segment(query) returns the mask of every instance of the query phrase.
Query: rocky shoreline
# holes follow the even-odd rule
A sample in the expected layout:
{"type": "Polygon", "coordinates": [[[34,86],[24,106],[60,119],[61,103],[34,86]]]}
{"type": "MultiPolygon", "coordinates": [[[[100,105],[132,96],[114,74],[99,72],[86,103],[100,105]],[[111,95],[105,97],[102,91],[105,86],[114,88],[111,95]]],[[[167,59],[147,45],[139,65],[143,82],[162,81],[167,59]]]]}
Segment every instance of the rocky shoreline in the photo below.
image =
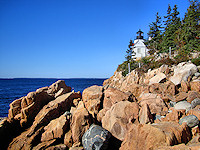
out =
{"type": "Polygon", "coordinates": [[[92,86],[84,90],[83,93],[71,91],[71,87],[66,86],[64,81],[60,80],[48,87],[41,88],[35,91],[29,93],[25,96],[12,102],[10,106],[8,117],[4,118],[0,123],[0,143],[1,149],[38,149],[43,149],[54,150],[52,149],[89,150],[95,149],[110,150],[145,150],[149,149],[166,150],[190,149],[195,150],[200,149],[200,66],[196,66],[189,62],[184,62],[172,67],[163,64],[161,67],[142,74],[134,70],[125,77],[122,76],[122,72],[117,72],[110,78],[104,81],[103,86],[92,86]]]}

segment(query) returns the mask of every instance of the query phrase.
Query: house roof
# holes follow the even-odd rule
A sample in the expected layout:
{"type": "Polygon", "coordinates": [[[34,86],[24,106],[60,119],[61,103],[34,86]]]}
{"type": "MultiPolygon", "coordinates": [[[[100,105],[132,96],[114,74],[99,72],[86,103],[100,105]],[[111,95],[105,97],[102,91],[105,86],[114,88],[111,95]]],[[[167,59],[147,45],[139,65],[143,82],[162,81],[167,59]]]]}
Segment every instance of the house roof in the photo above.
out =
{"type": "Polygon", "coordinates": [[[144,40],[138,39],[136,40],[134,40],[134,47],[146,47],[144,43],[144,40]]]}

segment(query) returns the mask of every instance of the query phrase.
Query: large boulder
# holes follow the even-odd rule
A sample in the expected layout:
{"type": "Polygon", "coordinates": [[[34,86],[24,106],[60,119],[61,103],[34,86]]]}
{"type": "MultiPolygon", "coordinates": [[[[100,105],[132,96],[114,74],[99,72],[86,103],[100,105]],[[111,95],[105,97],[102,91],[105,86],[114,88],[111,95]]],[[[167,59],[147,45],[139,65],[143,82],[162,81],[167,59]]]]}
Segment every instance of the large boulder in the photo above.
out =
{"type": "Polygon", "coordinates": [[[133,124],[132,126],[127,133],[123,142],[122,143],[120,150],[134,150],[141,149],[139,150],[155,149],[161,146],[173,145],[181,143],[187,143],[191,138],[191,134],[188,127],[184,123],[181,127],[178,123],[174,122],[160,122],[162,123],[158,123],[149,125],[150,124],[138,125],[138,126],[133,124]]]}
{"type": "Polygon", "coordinates": [[[185,114],[181,113],[183,112],[175,109],[172,110],[172,111],[165,115],[167,116],[161,120],[166,121],[172,121],[179,122],[179,119],[185,114]]]}
{"type": "Polygon", "coordinates": [[[153,121],[153,117],[150,111],[148,104],[144,104],[140,110],[139,113],[139,120],[140,124],[145,124],[154,122],[153,121]]]}
{"type": "Polygon", "coordinates": [[[189,91],[188,93],[187,102],[191,103],[194,99],[199,98],[200,98],[200,93],[199,93],[195,91],[189,91]]]}
{"type": "Polygon", "coordinates": [[[115,88],[110,87],[104,91],[104,95],[103,108],[106,109],[110,109],[112,105],[121,101],[126,101],[130,100],[130,97],[131,95],[127,93],[125,93],[115,88]]]}
{"type": "Polygon", "coordinates": [[[42,109],[35,118],[35,122],[34,120],[33,124],[30,129],[32,129],[32,133],[33,132],[39,128],[43,125],[47,125],[50,121],[58,117],[63,114],[67,111],[70,111],[71,105],[72,107],[73,100],[81,97],[81,93],[79,92],[69,92],[71,93],[64,94],[60,96],[54,100],[50,102],[42,108],[42,109]]]}
{"type": "Polygon", "coordinates": [[[190,83],[191,89],[192,91],[196,91],[196,92],[200,93],[200,80],[195,80],[191,82],[190,83]]]}
{"type": "Polygon", "coordinates": [[[174,74],[171,78],[170,76],[170,81],[174,83],[176,85],[182,84],[181,83],[182,79],[183,81],[187,81],[188,77],[193,75],[193,74],[197,72],[197,68],[196,65],[195,65],[191,63],[181,62],[183,63],[179,63],[175,68],[174,66],[174,74]]]}
{"type": "MultiPolygon", "coordinates": [[[[45,126],[49,124],[51,120],[53,120],[57,118],[63,114],[67,111],[69,111],[73,101],[73,99],[76,99],[81,97],[81,95],[80,93],[70,92],[71,93],[64,94],[60,96],[54,100],[50,102],[42,108],[35,118],[35,121],[34,121],[32,126],[26,131],[24,132],[20,135],[13,139],[13,140],[10,144],[8,149],[19,149],[30,148],[30,149],[40,143],[38,140],[39,138],[45,130],[44,129],[45,126]]],[[[51,144],[57,140],[55,139],[41,143],[42,144],[37,146],[39,147],[42,146],[42,147],[46,145],[51,144]]],[[[51,124],[52,129],[53,131],[53,128],[51,124]]],[[[46,131],[48,131],[47,128],[46,131]]]]}
{"type": "Polygon", "coordinates": [[[121,82],[121,86],[118,88],[123,91],[122,89],[126,88],[128,85],[133,84],[139,84],[139,81],[141,77],[140,75],[139,77],[139,73],[135,70],[132,71],[128,74],[127,75],[121,82]]]}
{"type": "Polygon", "coordinates": [[[89,128],[92,123],[92,121],[90,115],[87,110],[84,106],[83,102],[81,101],[80,101],[78,106],[76,110],[73,112],[72,116],[72,120],[70,125],[72,133],[72,137],[74,144],[75,145],[79,145],[81,141],[83,135],[89,128]]]}
{"type": "Polygon", "coordinates": [[[8,112],[8,116],[9,120],[13,120],[15,118],[16,120],[15,116],[19,114],[20,114],[20,118],[21,116],[21,103],[23,98],[24,100],[24,97],[21,98],[16,100],[15,100],[10,104],[10,108],[8,112]]]}
{"type": "Polygon", "coordinates": [[[61,137],[63,137],[65,132],[66,132],[68,128],[67,128],[69,124],[69,119],[68,121],[67,116],[64,112],[64,114],[60,116],[60,117],[53,120],[46,126],[44,128],[44,132],[41,137],[41,140],[42,142],[47,141],[54,139],[61,139],[61,137]]]}
{"type": "Polygon", "coordinates": [[[154,69],[153,70],[149,69],[147,73],[145,75],[145,79],[148,80],[149,80],[158,74],[161,74],[159,73],[163,74],[162,73],[167,74],[169,73],[169,69],[168,65],[162,65],[160,68],[154,69]]]}
{"type": "Polygon", "coordinates": [[[94,85],[95,86],[92,86],[88,88],[87,88],[83,91],[82,98],[86,108],[89,112],[89,113],[93,115],[93,117],[98,114],[98,113],[100,109],[103,93],[103,88],[102,86],[98,86],[94,85]]]}
{"type": "Polygon", "coordinates": [[[111,136],[111,134],[105,129],[100,126],[93,124],[92,124],[89,129],[85,132],[82,138],[82,143],[85,150],[94,150],[92,149],[99,150],[106,150],[108,147],[108,141],[111,136]]]}
{"type": "Polygon", "coordinates": [[[159,114],[159,116],[162,112],[165,107],[166,109],[166,106],[162,99],[161,98],[158,94],[148,93],[142,93],[139,98],[139,103],[141,107],[142,105],[147,104],[149,106],[151,114],[159,114]]]}
{"type": "Polygon", "coordinates": [[[128,85],[121,88],[120,90],[127,93],[128,92],[129,92],[135,96],[137,99],[139,97],[142,92],[149,92],[147,86],[142,85],[133,83],[132,84],[128,84],[128,85]]]}
{"type": "Polygon", "coordinates": [[[182,125],[184,121],[185,122],[186,122],[187,125],[192,128],[193,127],[194,127],[199,124],[199,119],[194,115],[190,115],[186,116],[182,118],[179,120],[179,124],[182,125]]]}
{"type": "Polygon", "coordinates": [[[14,120],[20,120],[20,122],[21,126],[25,126],[29,127],[33,122],[35,117],[38,113],[43,107],[45,105],[56,97],[58,97],[61,95],[71,91],[71,87],[66,86],[65,81],[61,80],[58,80],[58,81],[54,83],[50,86],[37,89],[36,92],[31,92],[27,94],[27,96],[21,98],[14,101],[10,104],[10,107],[8,117],[11,123],[14,120]]]}
{"type": "Polygon", "coordinates": [[[133,102],[126,101],[122,101],[113,105],[106,113],[102,120],[102,127],[108,130],[113,136],[122,141],[124,140],[124,137],[127,132],[128,129],[130,124],[134,123],[138,123],[138,121],[139,107],[137,103],[133,102]]]}
{"type": "Polygon", "coordinates": [[[181,101],[186,100],[187,96],[188,98],[188,93],[184,92],[182,92],[178,93],[175,97],[175,102],[177,102],[181,101]]]}
{"type": "Polygon", "coordinates": [[[150,85],[154,83],[159,83],[164,80],[166,79],[166,75],[163,73],[159,73],[157,74],[149,80],[149,85],[150,85]]]}
{"type": "Polygon", "coordinates": [[[188,92],[189,88],[189,83],[186,81],[182,80],[181,83],[181,91],[184,92],[188,92]]]}
{"type": "Polygon", "coordinates": [[[174,105],[174,109],[179,110],[186,110],[186,112],[190,110],[192,108],[191,104],[186,101],[181,101],[179,102],[174,105]]]}
{"type": "Polygon", "coordinates": [[[30,130],[25,131],[18,136],[14,138],[10,144],[9,145],[7,149],[10,150],[28,149],[40,149],[40,147],[45,148],[50,145],[56,141],[56,139],[49,141],[48,141],[44,143],[39,143],[41,142],[37,140],[40,138],[40,137],[42,133],[43,129],[43,127],[41,127],[30,136],[29,135],[30,130]],[[37,144],[37,148],[33,148],[36,146],[37,144]]]}
{"type": "Polygon", "coordinates": [[[114,87],[120,89],[120,88],[122,85],[122,84],[124,81],[125,80],[123,76],[121,70],[120,72],[116,71],[112,77],[104,81],[103,84],[104,86],[108,85],[112,87],[114,87]]]}
{"type": "Polygon", "coordinates": [[[11,122],[14,120],[20,120],[21,127],[22,126],[33,124],[32,123],[35,117],[42,107],[50,101],[53,100],[53,97],[47,94],[48,93],[44,90],[38,90],[35,92],[31,92],[27,94],[27,96],[21,98],[14,101],[10,104],[10,110],[9,108],[8,118],[10,121],[11,122]]]}
{"type": "Polygon", "coordinates": [[[194,108],[199,105],[200,105],[200,98],[198,98],[194,99],[191,103],[191,107],[194,108]]]}
{"type": "Polygon", "coordinates": [[[101,109],[97,115],[97,121],[102,122],[102,118],[104,117],[106,113],[109,109],[101,109]]]}
{"type": "Polygon", "coordinates": [[[167,97],[171,96],[171,97],[175,95],[177,90],[176,87],[172,82],[168,81],[164,83],[153,83],[147,87],[149,88],[148,89],[150,93],[159,94],[164,95],[162,96],[167,96],[167,97]]]}
{"type": "Polygon", "coordinates": [[[66,93],[71,92],[71,87],[67,86],[66,85],[64,80],[59,80],[57,81],[50,86],[49,87],[47,91],[48,94],[53,96],[57,97],[61,95],[66,93]]]}
{"type": "Polygon", "coordinates": [[[41,91],[39,90],[35,92],[31,92],[26,96],[27,97],[22,99],[22,105],[23,103],[24,103],[28,105],[27,107],[23,107],[23,104],[22,106],[21,113],[21,118],[20,122],[21,126],[23,126],[27,124],[31,124],[33,121],[35,117],[45,104],[46,105],[49,101],[53,100],[53,97],[49,96],[46,92],[46,91],[41,90],[41,91]]]}
{"type": "Polygon", "coordinates": [[[189,111],[187,114],[188,115],[195,115],[200,121],[200,105],[197,106],[189,111]]]}

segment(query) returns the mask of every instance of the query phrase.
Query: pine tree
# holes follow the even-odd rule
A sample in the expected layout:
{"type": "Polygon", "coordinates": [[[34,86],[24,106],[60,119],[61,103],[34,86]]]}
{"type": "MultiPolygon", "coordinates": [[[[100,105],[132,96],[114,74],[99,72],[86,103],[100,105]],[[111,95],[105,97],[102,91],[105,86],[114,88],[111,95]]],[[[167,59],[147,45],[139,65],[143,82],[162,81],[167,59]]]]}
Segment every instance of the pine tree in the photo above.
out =
{"type": "Polygon", "coordinates": [[[193,51],[200,51],[200,26],[199,22],[200,20],[200,15],[199,4],[198,0],[190,0],[190,5],[187,11],[183,20],[183,23],[180,37],[182,41],[183,44],[179,51],[180,54],[187,54],[193,51]]]}
{"type": "Polygon", "coordinates": [[[162,52],[168,52],[169,48],[170,47],[175,50],[176,48],[176,41],[175,43],[176,32],[180,27],[181,24],[180,17],[178,17],[179,13],[177,9],[177,5],[174,5],[173,12],[171,12],[171,8],[169,4],[167,12],[167,16],[164,17],[168,19],[165,21],[164,21],[166,26],[163,35],[162,48],[162,52]]]}
{"type": "Polygon", "coordinates": [[[161,30],[163,28],[161,22],[161,17],[160,17],[158,12],[157,12],[156,16],[156,20],[157,21],[153,22],[149,25],[150,29],[148,33],[148,36],[152,39],[148,41],[148,47],[151,49],[155,50],[155,51],[160,49],[161,47],[160,42],[161,44],[162,39],[161,30]]]}
{"type": "Polygon", "coordinates": [[[126,50],[126,56],[125,57],[126,61],[131,61],[132,60],[133,52],[133,48],[132,50],[133,45],[133,41],[131,39],[128,46],[130,48],[126,50]]]}
{"type": "Polygon", "coordinates": [[[166,30],[168,26],[171,22],[171,7],[169,3],[168,5],[167,16],[164,16],[164,18],[168,20],[162,22],[166,23],[164,25],[166,26],[165,29],[166,30]]]}

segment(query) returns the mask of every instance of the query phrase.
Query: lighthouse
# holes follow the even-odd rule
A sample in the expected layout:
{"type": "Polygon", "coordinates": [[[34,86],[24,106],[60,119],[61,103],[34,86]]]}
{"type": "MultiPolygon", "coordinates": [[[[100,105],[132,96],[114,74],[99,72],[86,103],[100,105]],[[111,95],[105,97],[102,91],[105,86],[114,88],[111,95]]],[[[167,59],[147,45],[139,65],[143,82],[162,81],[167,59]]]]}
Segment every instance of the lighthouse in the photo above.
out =
{"type": "Polygon", "coordinates": [[[132,58],[135,60],[141,59],[143,57],[147,56],[148,49],[147,48],[144,43],[144,38],[143,33],[139,28],[139,31],[135,34],[137,34],[136,39],[134,41],[134,45],[132,50],[133,52],[132,58]]]}

